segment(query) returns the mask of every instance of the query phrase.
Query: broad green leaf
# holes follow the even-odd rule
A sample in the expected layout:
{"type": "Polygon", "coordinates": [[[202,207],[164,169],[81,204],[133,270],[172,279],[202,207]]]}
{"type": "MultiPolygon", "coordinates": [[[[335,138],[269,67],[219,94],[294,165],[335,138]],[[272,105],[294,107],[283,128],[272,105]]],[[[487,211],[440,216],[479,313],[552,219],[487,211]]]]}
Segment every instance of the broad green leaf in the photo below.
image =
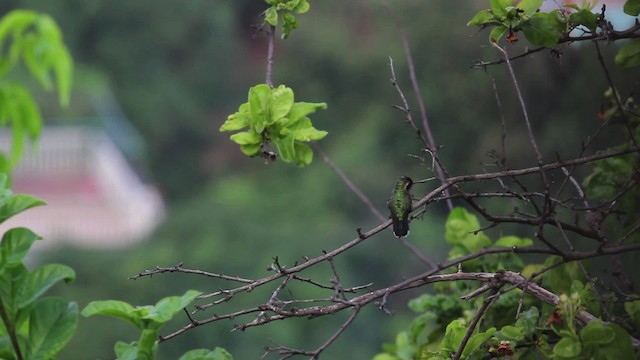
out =
{"type": "Polygon", "coordinates": [[[213,351],[206,349],[197,349],[189,351],[181,356],[178,360],[233,360],[233,358],[229,352],[222,348],[216,347],[213,351]]]}
{"type": "Polygon", "coordinates": [[[640,0],[627,0],[624,4],[623,9],[626,14],[633,16],[638,16],[640,13],[640,0]]]}
{"type": "Polygon", "coordinates": [[[310,5],[307,0],[300,0],[298,4],[294,7],[293,11],[294,11],[299,14],[300,14],[304,13],[308,11],[310,7],[310,5]]]}
{"type": "Polygon", "coordinates": [[[596,31],[597,25],[598,15],[586,9],[579,9],[578,11],[570,14],[568,19],[570,24],[577,25],[581,25],[587,28],[592,31],[596,31]]]}
{"type": "Polygon", "coordinates": [[[12,268],[20,264],[35,241],[41,239],[40,237],[27,228],[14,228],[7,231],[3,236],[0,246],[0,269],[7,268],[12,268]]]}
{"type": "Polygon", "coordinates": [[[596,344],[607,344],[611,342],[615,337],[615,331],[611,328],[603,324],[601,320],[595,319],[587,324],[580,332],[580,336],[582,340],[585,345],[596,344]]]}
{"type": "Polygon", "coordinates": [[[570,358],[578,356],[582,350],[582,346],[579,340],[575,338],[571,337],[563,337],[558,342],[553,349],[553,353],[558,356],[566,358],[570,358]]]}
{"type": "Polygon", "coordinates": [[[515,246],[520,247],[533,246],[533,240],[526,238],[522,238],[515,236],[503,236],[497,240],[494,244],[495,247],[513,247],[515,246]]]}
{"type": "Polygon", "coordinates": [[[249,107],[249,111],[251,118],[252,125],[259,134],[264,130],[265,124],[268,120],[270,116],[269,111],[269,101],[271,92],[271,88],[265,84],[260,84],[250,88],[248,97],[249,107]]]}
{"type": "Polygon", "coordinates": [[[445,225],[445,238],[448,243],[455,245],[459,245],[465,248],[470,253],[474,252],[491,245],[491,241],[489,239],[483,232],[479,230],[481,227],[476,216],[470,213],[465,208],[457,207],[450,212],[445,225]]]}
{"type": "Polygon", "coordinates": [[[630,336],[622,327],[612,323],[606,326],[610,328],[614,331],[615,335],[614,339],[610,342],[601,346],[599,350],[599,354],[603,355],[606,360],[630,359],[634,359],[635,355],[630,336]]]}
{"type": "Polygon", "coordinates": [[[273,26],[277,26],[278,24],[278,14],[276,8],[272,7],[269,7],[265,12],[265,21],[269,24],[273,26]]]}
{"type": "Polygon", "coordinates": [[[530,19],[523,27],[524,33],[528,41],[535,45],[550,47],[555,46],[559,40],[563,29],[563,25],[559,20],[556,11],[553,11],[549,13],[536,13],[531,15],[530,19]]]}
{"type": "Polygon", "coordinates": [[[267,125],[271,124],[288,114],[294,102],[294,95],[293,90],[283,85],[278,86],[278,87],[271,90],[271,95],[269,104],[270,106],[270,117],[267,121],[267,125]]]}
{"type": "Polygon", "coordinates": [[[139,357],[142,356],[143,359],[154,359],[157,357],[155,355],[157,351],[158,337],[158,333],[156,329],[145,328],[142,332],[139,339],[137,346],[139,357]]]}
{"type": "Polygon", "coordinates": [[[137,342],[133,342],[130,344],[120,341],[118,341],[114,346],[114,351],[116,355],[118,360],[154,360],[152,359],[146,359],[143,357],[139,357],[138,351],[137,342]]]}
{"type": "Polygon", "coordinates": [[[30,355],[29,359],[36,360],[47,360],[55,358],[58,352],[64,348],[74,335],[77,325],[79,316],[79,312],[77,304],[73,302],[69,303],[60,298],[46,298],[37,302],[31,312],[30,316],[28,346],[27,351],[30,355]]]}
{"type": "MultiPolygon", "coordinates": [[[[584,283],[586,281],[584,274],[580,268],[578,262],[570,262],[562,265],[558,266],[551,270],[546,272],[543,276],[545,285],[552,291],[557,294],[562,293],[569,294],[571,290],[572,281],[577,280],[584,283]]],[[[547,258],[544,264],[546,266],[556,263],[560,259],[556,256],[552,256],[547,258]]]]}
{"type": "Polygon", "coordinates": [[[137,313],[135,308],[131,305],[125,302],[116,300],[105,300],[103,301],[95,301],[91,302],[82,310],[81,315],[87,317],[97,315],[104,315],[119,318],[128,321],[138,328],[142,329],[143,325],[141,318],[137,313]]]}
{"type": "Polygon", "coordinates": [[[442,350],[447,351],[451,353],[455,352],[459,346],[466,331],[466,327],[464,326],[460,320],[456,319],[447,325],[444,338],[441,343],[442,350]]]}
{"type": "Polygon", "coordinates": [[[640,65],[640,39],[634,39],[623,45],[615,56],[615,60],[616,64],[622,67],[632,67],[640,65]]]}
{"type": "Polygon", "coordinates": [[[492,338],[495,332],[496,332],[496,328],[492,327],[483,332],[475,334],[470,337],[469,340],[462,353],[463,358],[468,357],[473,350],[481,347],[483,343],[492,338]]]}
{"type": "Polygon", "coordinates": [[[313,152],[311,148],[306,144],[294,143],[295,155],[295,159],[296,165],[301,166],[306,166],[311,164],[313,160],[313,152]]]}
{"type": "Polygon", "coordinates": [[[505,26],[504,25],[500,25],[495,27],[491,30],[491,31],[489,35],[489,41],[496,44],[509,29],[505,26]]]}
{"type": "Polygon", "coordinates": [[[75,273],[73,269],[65,265],[57,264],[46,264],[29,273],[19,282],[16,294],[16,300],[19,308],[23,308],[34,302],[39,297],[44,294],[47,290],[58,282],[62,280],[69,282],[75,280],[75,273]]]}
{"type": "Polygon", "coordinates": [[[153,308],[151,312],[144,317],[144,319],[149,319],[161,324],[162,324],[172,319],[175,314],[183,310],[188,305],[198,296],[203,292],[194,290],[190,290],[181,296],[176,296],[166,297],[160,300],[153,308]]]}
{"type": "Polygon", "coordinates": [[[301,129],[295,132],[295,141],[303,141],[308,142],[314,140],[319,140],[325,137],[329,133],[325,131],[318,130],[312,127],[301,129]]]}
{"type": "Polygon", "coordinates": [[[467,24],[467,26],[475,25],[480,26],[490,23],[490,22],[495,21],[494,18],[493,14],[487,9],[483,9],[474,15],[474,16],[467,24]]]}
{"type": "Polygon", "coordinates": [[[509,7],[514,6],[514,0],[491,0],[490,3],[491,10],[495,16],[501,20],[503,20],[499,18],[505,18],[507,13],[506,8],[509,7]]]}
{"type": "Polygon", "coordinates": [[[581,304],[585,306],[586,310],[592,314],[597,315],[600,313],[600,302],[591,285],[588,282],[585,286],[579,280],[574,280],[571,285],[570,292],[572,294],[578,294],[581,304]]]}
{"type": "Polygon", "coordinates": [[[24,194],[18,194],[10,197],[0,208],[0,223],[17,214],[30,208],[46,204],[46,202],[33,196],[24,194]]]}
{"type": "Polygon", "coordinates": [[[240,145],[245,145],[260,144],[262,141],[262,137],[258,134],[252,131],[247,131],[249,132],[241,132],[234,134],[230,136],[230,139],[240,145]]]}
{"type": "Polygon", "coordinates": [[[515,326],[521,329],[525,337],[530,337],[534,334],[539,317],[539,312],[537,308],[532,306],[528,311],[521,312],[516,322],[515,326]]]}
{"type": "Polygon", "coordinates": [[[243,103],[239,108],[238,112],[233,114],[229,115],[227,119],[220,128],[219,131],[233,131],[242,129],[250,125],[251,118],[249,112],[249,103],[243,103]]]}
{"type": "Polygon", "coordinates": [[[282,126],[286,127],[294,125],[297,121],[318,110],[324,109],[328,108],[326,103],[315,103],[299,102],[295,102],[292,106],[290,110],[285,119],[282,119],[282,126]]]}
{"type": "Polygon", "coordinates": [[[535,13],[542,6],[543,2],[543,0],[522,0],[516,5],[518,9],[519,9],[523,10],[525,14],[530,15],[535,13]]]}
{"type": "Polygon", "coordinates": [[[290,133],[282,137],[272,139],[278,150],[278,155],[279,153],[281,159],[285,162],[291,162],[295,160],[294,134],[290,133]]]}
{"type": "Polygon", "coordinates": [[[640,300],[634,300],[636,301],[625,302],[624,307],[625,310],[630,317],[636,327],[636,328],[640,328],[640,300]]]}
{"type": "Polygon", "coordinates": [[[59,96],[59,101],[60,105],[65,107],[69,104],[72,81],[73,65],[73,61],[67,49],[61,43],[55,53],[55,60],[53,64],[53,70],[56,76],[57,88],[59,96]]]}
{"type": "Polygon", "coordinates": [[[251,157],[256,155],[260,153],[261,149],[261,144],[243,144],[241,145],[240,146],[240,150],[246,155],[251,157]]]}
{"type": "Polygon", "coordinates": [[[295,17],[291,12],[285,11],[281,13],[283,21],[283,31],[282,38],[285,39],[289,36],[290,32],[298,27],[297,21],[295,17]]]}

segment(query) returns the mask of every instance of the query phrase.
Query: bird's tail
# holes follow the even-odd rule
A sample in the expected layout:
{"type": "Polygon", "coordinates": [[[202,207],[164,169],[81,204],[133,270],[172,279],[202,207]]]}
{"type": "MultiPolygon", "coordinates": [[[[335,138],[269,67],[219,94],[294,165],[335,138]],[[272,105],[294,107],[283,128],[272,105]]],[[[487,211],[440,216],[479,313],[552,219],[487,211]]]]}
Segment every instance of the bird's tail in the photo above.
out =
{"type": "Polygon", "coordinates": [[[393,218],[393,232],[396,237],[399,238],[407,236],[409,233],[409,223],[408,219],[401,219],[393,218]]]}

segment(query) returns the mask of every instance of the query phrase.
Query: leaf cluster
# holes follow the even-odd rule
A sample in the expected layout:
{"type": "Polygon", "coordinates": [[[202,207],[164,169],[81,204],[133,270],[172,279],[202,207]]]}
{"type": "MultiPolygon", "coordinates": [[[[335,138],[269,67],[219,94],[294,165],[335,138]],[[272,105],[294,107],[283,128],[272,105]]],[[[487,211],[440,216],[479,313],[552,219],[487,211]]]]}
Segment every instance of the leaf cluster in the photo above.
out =
{"type": "Polygon", "coordinates": [[[250,88],[247,102],[242,104],[237,112],[230,115],[220,128],[220,131],[234,131],[249,128],[245,131],[239,132],[231,136],[231,140],[240,145],[240,149],[246,156],[255,156],[260,154],[266,158],[275,158],[275,154],[264,149],[271,141],[276,147],[280,158],[286,162],[294,162],[299,166],[309,165],[313,159],[313,153],[311,149],[305,142],[322,139],[327,135],[326,131],[317,130],[313,125],[308,115],[320,109],[326,109],[327,105],[323,103],[294,102],[294,93],[292,89],[282,85],[272,88],[264,83],[250,88]]]}
{"type": "MultiPolygon", "coordinates": [[[[44,293],[61,280],[68,282],[75,280],[75,272],[69,267],[59,264],[45,264],[31,271],[24,265],[23,260],[34,242],[41,238],[27,228],[12,228],[3,234],[0,246],[0,313],[2,317],[0,325],[0,358],[9,360],[22,359],[53,359],[71,339],[77,326],[79,315],[78,304],[56,297],[43,297],[44,293]]],[[[29,195],[14,195],[6,186],[7,178],[6,174],[0,174],[0,223],[28,209],[46,204],[41,200],[29,195]]]]}
{"type": "Polygon", "coordinates": [[[66,106],[69,102],[73,64],[72,59],[63,41],[61,32],[54,20],[47,15],[27,10],[14,10],[5,15],[0,21],[0,126],[10,123],[12,128],[12,145],[9,158],[0,153],[0,172],[8,172],[17,164],[23,151],[25,137],[35,142],[40,132],[42,120],[38,107],[30,93],[20,84],[6,80],[8,73],[22,61],[28,70],[45,90],[49,91],[53,90],[54,76],[60,104],[66,106]]]}
{"type": "MultiPolygon", "coordinates": [[[[122,319],[136,326],[141,332],[139,340],[128,343],[118,341],[114,347],[115,355],[121,360],[155,359],[158,348],[158,337],[160,328],[193,301],[202,292],[190,290],[181,296],[172,296],[163,298],[153,305],[135,307],[126,302],[115,300],[94,301],[88,304],[82,311],[82,316],[104,315],[122,319]]],[[[182,355],[178,360],[232,360],[232,356],[225,350],[221,348],[217,348],[212,351],[207,349],[198,349],[192,350],[182,355]]]]}
{"type": "MultiPolygon", "coordinates": [[[[573,3],[567,4],[561,9],[556,9],[546,12],[539,10],[544,0],[523,0],[519,2],[515,0],[490,0],[490,9],[484,9],[478,12],[467,24],[483,28],[490,27],[489,41],[496,44],[506,33],[506,41],[513,43],[519,40],[518,34],[520,31],[531,44],[551,48],[555,46],[563,39],[569,39],[571,33],[575,30],[579,30],[583,36],[594,36],[600,33],[609,31],[610,23],[604,21],[604,13],[593,12],[596,2],[584,1],[580,4],[573,3]]],[[[615,59],[618,66],[629,67],[640,65],[640,39],[634,39],[621,47],[615,59]]],[[[637,16],[640,12],[640,3],[636,0],[628,0],[624,6],[625,13],[631,16],[637,16]]]]}
{"type": "Polygon", "coordinates": [[[278,25],[280,18],[282,21],[282,38],[286,39],[289,35],[291,31],[298,27],[298,23],[294,14],[301,14],[309,11],[310,5],[307,0],[265,0],[271,6],[264,12],[265,22],[275,27],[278,25]]]}

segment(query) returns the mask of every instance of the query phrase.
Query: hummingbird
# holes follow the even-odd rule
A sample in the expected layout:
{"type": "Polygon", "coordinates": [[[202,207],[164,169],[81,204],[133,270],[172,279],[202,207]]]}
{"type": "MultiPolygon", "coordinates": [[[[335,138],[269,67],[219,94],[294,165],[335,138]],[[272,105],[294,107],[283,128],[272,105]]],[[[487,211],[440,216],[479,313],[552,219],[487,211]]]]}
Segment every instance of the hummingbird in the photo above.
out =
{"type": "Polygon", "coordinates": [[[412,209],[412,197],[410,190],[413,184],[412,179],[406,176],[403,176],[398,179],[390,197],[387,203],[387,205],[391,213],[391,217],[393,226],[393,232],[396,237],[400,238],[408,235],[409,231],[409,215],[412,209]]]}

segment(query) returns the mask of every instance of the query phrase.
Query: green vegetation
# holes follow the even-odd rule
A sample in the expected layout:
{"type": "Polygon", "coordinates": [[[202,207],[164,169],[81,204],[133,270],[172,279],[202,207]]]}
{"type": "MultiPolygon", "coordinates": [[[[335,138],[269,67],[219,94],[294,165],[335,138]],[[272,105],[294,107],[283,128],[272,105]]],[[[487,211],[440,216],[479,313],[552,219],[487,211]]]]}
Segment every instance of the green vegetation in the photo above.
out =
{"type": "MultiPolygon", "coordinates": [[[[108,72],[114,92],[149,144],[148,168],[167,196],[170,216],[149,242],[123,252],[65,248],[39,255],[39,261],[66,263],[39,267],[47,281],[33,282],[22,261],[36,235],[25,229],[9,230],[3,239],[0,274],[14,285],[2,288],[2,303],[9,311],[0,343],[0,356],[14,359],[15,338],[30,359],[36,348],[50,351],[41,358],[111,357],[114,350],[119,359],[252,359],[270,351],[269,357],[296,355],[379,360],[516,358],[521,359],[632,359],[640,329],[636,273],[626,274],[638,249],[638,109],[632,96],[638,73],[637,38],[606,49],[599,46],[564,47],[579,39],[567,37],[572,30],[594,38],[606,29],[615,45],[622,37],[588,1],[559,10],[538,11],[541,0],[490,0],[489,9],[453,8],[446,2],[401,2],[383,10],[369,1],[312,3],[302,0],[254,2],[173,1],[157,4],[94,2],[19,2],[58,18],[73,55],[99,72],[108,72]],[[394,181],[403,174],[418,179],[433,177],[435,164],[446,164],[446,179],[415,182],[410,237],[397,241],[381,226],[377,208],[383,209],[394,181]],[[389,105],[402,102],[389,82],[389,56],[393,57],[399,86],[409,98],[407,108],[389,105]],[[265,157],[269,167],[243,157],[219,131],[239,131],[230,136],[244,155],[265,157]],[[59,297],[36,299],[57,281],[76,278],[75,285],[51,289],[59,297]],[[325,152],[317,151],[335,171],[316,160],[308,142],[322,139],[325,152]],[[42,346],[41,319],[51,326],[55,346],[42,346]],[[463,26],[467,23],[488,30],[490,45],[463,26]],[[71,340],[79,309],[64,297],[85,305],[77,334],[71,340]],[[431,130],[440,149],[418,141],[431,130]],[[419,85],[425,99],[413,99],[412,79],[419,85]],[[285,41],[266,51],[278,30],[285,41]],[[413,122],[406,114],[421,107],[423,100],[428,118],[413,111],[413,122]],[[91,316],[99,314],[126,320],[124,324],[91,316]],[[335,173],[342,172],[353,182],[347,188],[335,173]],[[295,97],[324,100],[320,103],[295,102],[295,97]],[[254,85],[264,72],[267,63],[267,84],[254,85]],[[456,208],[443,206],[449,190],[456,208]],[[531,56],[547,52],[562,59],[531,56]],[[284,167],[277,159],[306,168],[284,167]],[[206,278],[184,269],[207,271],[206,278]],[[271,76],[287,86],[271,86],[271,76]],[[403,60],[410,50],[413,67],[403,60]],[[306,19],[298,29],[299,13],[306,19]],[[49,321],[60,312],[59,322],[49,321]]],[[[60,80],[56,66],[31,66],[25,56],[26,67],[46,89],[53,71],[63,104],[68,98],[70,80],[60,80]]],[[[11,195],[5,188],[0,211],[8,216],[41,203],[35,198],[11,195]]],[[[24,123],[36,130],[34,90],[24,88],[27,117],[14,124],[14,136],[24,123]]],[[[638,1],[627,0],[625,13],[638,16],[638,1]]],[[[18,1],[8,1],[0,9],[14,8],[18,1]]],[[[625,36],[637,37],[638,25],[625,36]]],[[[15,165],[19,154],[4,163],[15,165]]]]}

